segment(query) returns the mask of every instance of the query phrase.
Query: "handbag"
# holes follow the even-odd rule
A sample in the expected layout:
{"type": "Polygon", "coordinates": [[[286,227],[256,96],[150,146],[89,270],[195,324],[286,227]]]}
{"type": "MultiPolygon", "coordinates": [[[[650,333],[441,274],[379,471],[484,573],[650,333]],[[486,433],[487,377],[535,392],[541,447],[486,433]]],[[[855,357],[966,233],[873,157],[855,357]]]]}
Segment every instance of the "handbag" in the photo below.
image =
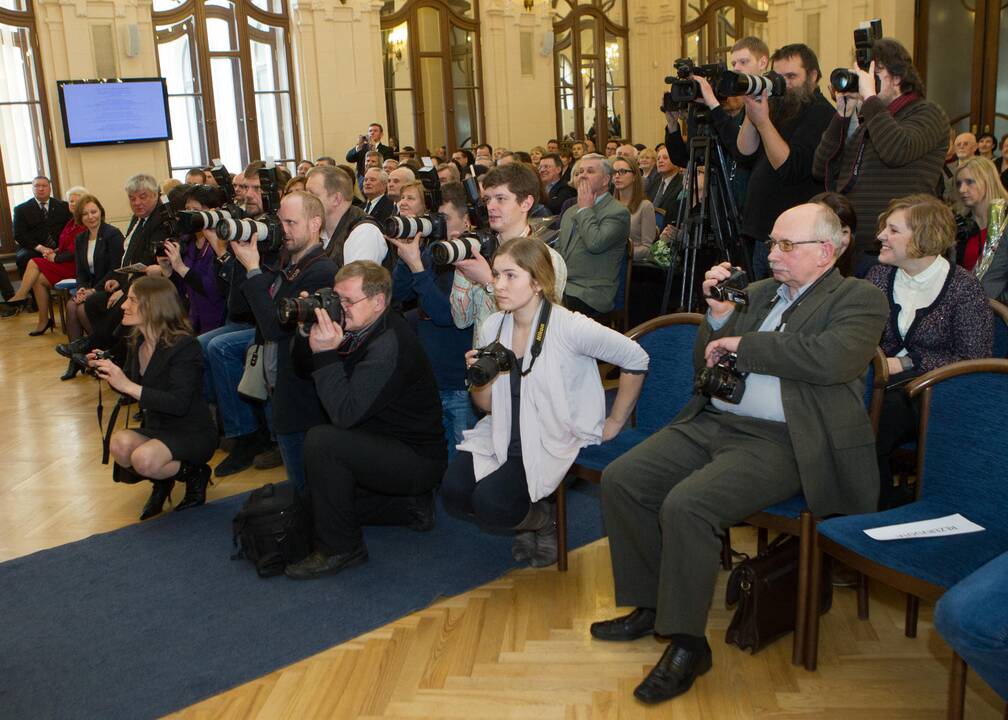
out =
{"type": "MultiPolygon", "coordinates": [[[[769,545],[765,554],[746,559],[733,569],[729,577],[726,593],[726,605],[737,605],[725,636],[725,642],[749,650],[753,654],[795,629],[796,598],[798,585],[799,541],[796,536],[780,535],[769,545]]],[[[832,588],[829,558],[825,556],[819,595],[820,615],[829,610],[832,600],[832,588]]]]}
{"type": "Polygon", "coordinates": [[[268,390],[262,344],[252,344],[246,349],[244,370],[237,389],[240,396],[254,400],[265,401],[268,397],[268,390]]]}
{"type": "Polygon", "coordinates": [[[232,521],[233,543],[236,551],[231,560],[247,559],[254,565],[259,576],[264,578],[282,574],[286,566],[300,561],[310,553],[312,541],[311,516],[290,482],[278,485],[268,484],[251,492],[232,521]]]}

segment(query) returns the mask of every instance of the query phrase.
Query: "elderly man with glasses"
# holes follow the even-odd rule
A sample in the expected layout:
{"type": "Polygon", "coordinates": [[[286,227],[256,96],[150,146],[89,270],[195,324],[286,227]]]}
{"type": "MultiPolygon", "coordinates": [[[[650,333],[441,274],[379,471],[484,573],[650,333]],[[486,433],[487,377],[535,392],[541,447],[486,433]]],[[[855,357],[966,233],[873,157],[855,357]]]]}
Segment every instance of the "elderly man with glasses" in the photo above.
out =
{"type": "Polygon", "coordinates": [[[630,640],[654,633],[672,637],[666,651],[634,693],[643,702],[660,702],[687,691],[711,666],[711,651],[705,637],[707,617],[717,575],[721,533],[756,511],[802,492],[815,515],[874,512],[878,492],[873,433],[863,404],[864,376],[889,312],[882,293],[865,281],[842,277],[833,265],[841,250],[841,222],[829,207],[807,203],[784,212],[776,221],[767,244],[773,277],[750,285],[746,305],[716,299],[710,289],[732,275],[727,262],[709,269],[702,285],[709,309],[697,335],[693,361],[698,372],[718,372],[724,383],[704,382],[673,422],[609,465],[602,475],[602,506],[610,542],[617,606],[637,608],[629,615],[593,624],[590,632],[597,640],[630,640]]]}
{"type": "Polygon", "coordinates": [[[432,367],[418,338],[401,314],[389,311],[392,279],[386,269],[366,259],[344,265],[335,276],[334,290],[342,309],[342,323],[332,320],[329,313],[319,310],[306,340],[302,331],[294,350],[297,364],[310,369],[319,398],[331,422],[311,428],[304,445],[306,475],[313,513],[314,550],[307,558],[286,568],[285,573],[293,579],[312,579],[365,562],[368,556],[361,529],[363,525],[401,525],[416,531],[429,531],[434,525],[434,490],[448,465],[440,396],[432,367]]]}

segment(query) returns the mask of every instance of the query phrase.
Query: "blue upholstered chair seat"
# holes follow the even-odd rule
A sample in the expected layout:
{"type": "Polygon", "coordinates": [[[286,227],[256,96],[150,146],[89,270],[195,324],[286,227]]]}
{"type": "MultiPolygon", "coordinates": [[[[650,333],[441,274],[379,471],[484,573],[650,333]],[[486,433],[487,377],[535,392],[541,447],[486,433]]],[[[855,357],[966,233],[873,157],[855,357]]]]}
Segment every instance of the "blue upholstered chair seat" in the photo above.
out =
{"type": "Polygon", "coordinates": [[[878,564],[943,587],[949,587],[992,559],[1008,550],[1008,530],[1000,513],[1003,508],[959,506],[923,499],[886,512],[839,517],[820,521],[817,528],[821,535],[878,564]],[[862,531],[866,529],[944,517],[957,512],[987,529],[983,532],[923,539],[882,541],[874,540],[862,531]]]}
{"type": "Polygon", "coordinates": [[[803,494],[799,493],[786,500],[764,508],[761,512],[776,516],[797,520],[801,514],[808,506],[803,494]]]}
{"type": "Polygon", "coordinates": [[[630,428],[623,431],[614,438],[599,445],[588,446],[582,449],[575,462],[586,468],[601,471],[611,462],[650,436],[654,431],[639,428],[630,428]]]}

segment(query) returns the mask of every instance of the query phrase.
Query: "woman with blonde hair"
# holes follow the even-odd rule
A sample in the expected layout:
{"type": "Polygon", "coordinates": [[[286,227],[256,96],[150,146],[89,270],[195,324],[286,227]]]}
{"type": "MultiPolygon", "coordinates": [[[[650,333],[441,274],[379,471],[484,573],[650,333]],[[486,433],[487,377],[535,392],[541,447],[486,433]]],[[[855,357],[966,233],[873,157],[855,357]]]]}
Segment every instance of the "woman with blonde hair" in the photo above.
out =
{"type": "Polygon", "coordinates": [[[633,242],[634,252],[633,256],[635,261],[646,259],[657,234],[657,226],[654,206],[645,196],[642,177],[637,162],[631,157],[619,157],[612,160],[613,174],[614,197],[629,210],[631,216],[630,229],[630,238],[633,242]]]}
{"type": "Polygon", "coordinates": [[[1008,211],[1008,193],[1001,183],[994,163],[983,157],[970,157],[956,169],[955,180],[960,199],[970,215],[957,219],[958,232],[956,254],[957,263],[978,276],[987,296],[1003,302],[1008,301],[1008,211]],[[986,251],[993,253],[991,259],[977,267],[978,263],[986,251]]]}
{"type": "Polygon", "coordinates": [[[115,462],[113,480],[131,484],[148,478],[154,487],[139,518],[144,520],[159,514],[176,481],[186,485],[185,497],[174,509],[179,510],[204,504],[210,469],[207,463],[216,448],[216,428],[203,395],[203,355],[181,306],[175,286],[165,277],[142,277],[131,285],[123,305],[122,326],[131,329],[122,369],[113,359],[98,359],[94,352],[88,356],[99,377],[124,396],[138,402],[143,418],[139,428],[119,430],[111,436],[110,449],[115,462]]]}
{"type": "Polygon", "coordinates": [[[465,437],[443,480],[442,494],[446,507],[458,515],[473,516],[483,526],[516,531],[512,557],[540,568],[557,560],[556,507],[550,499],[582,447],[612,439],[622,428],[637,401],[648,365],[648,356],[637,343],[581,314],[569,311],[557,302],[552,261],[547,247],[538,239],[524,237],[507,241],[498,249],[493,261],[493,289],[499,310],[481,325],[479,348],[493,348],[492,356],[475,349],[466,354],[472,401],[487,414],[465,437]],[[602,360],[621,367],[619,389],[610,414],[606,417],[604,396],[595,361],[602,360]]]}
{"type": "Polygon", "coordinates": [[[651,148],[646,148],[639,153],[637,158],[643,179],[645,195],[651,200],[661,182],[661,175],[657,169],[657,152],[651,148]]]}

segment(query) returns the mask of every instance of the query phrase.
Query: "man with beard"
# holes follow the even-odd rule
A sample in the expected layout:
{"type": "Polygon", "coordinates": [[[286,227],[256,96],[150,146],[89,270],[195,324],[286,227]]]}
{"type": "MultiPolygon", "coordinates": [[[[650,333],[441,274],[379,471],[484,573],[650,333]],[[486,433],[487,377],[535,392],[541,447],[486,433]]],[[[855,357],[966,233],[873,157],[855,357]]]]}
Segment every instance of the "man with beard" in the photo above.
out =
{"type": "Polygon", "coordinates": [[[738,134],[737,151],[742,162],[753,162],[740,224],[740,233],[753,253],[751,272],[757,280],[769,276],[766,240],[775,220],[785,210],[805,202],[822,189],[812,179],[812,161],[823,132],[830,123],[834,109],[817,88],[822,73],[815,52],[803,44],[792,44],[781,47],[771,57],[772,69],[784,77],[788,89],[782,98],[769,99],[763,96],[747,96],[743,98],[746,115],[738,134]]]}

